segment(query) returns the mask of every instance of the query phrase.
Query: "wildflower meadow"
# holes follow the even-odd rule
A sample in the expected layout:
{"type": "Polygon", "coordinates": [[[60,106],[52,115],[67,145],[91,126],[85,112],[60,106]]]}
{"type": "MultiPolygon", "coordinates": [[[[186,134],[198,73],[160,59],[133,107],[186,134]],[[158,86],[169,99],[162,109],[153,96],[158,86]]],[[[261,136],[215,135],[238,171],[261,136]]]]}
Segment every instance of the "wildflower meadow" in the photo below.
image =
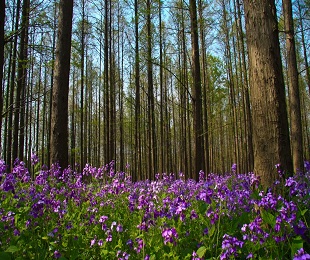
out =
{"type": "Polygon", "coordinates": [[[310,259],[310,234],[309,230],[310,214],[310,164],[305,161],[305,172],[296,173],[293,177],[279,175],[279,179],[270,190],[262,190],[259,180],[253,173],[237,174],[235,164],[229,173],[219,175],[213,173],[206,175],[201,171],[199,181],[184,178],[184,174],[157,174],[154,181],[149,180],[136,182],[132,182],[128,173],[115,171],[113,162],[99,168],[86,165],[82,172],[78,172],[70,167],[62,170],[55,164],[49,169],[38,162],[33,155],[33,169],[27,169],[24,162],[16,160],[14,168],[8,173],[4,160],[0,162],[0,260],[19,259],[139,259],[293,259],[297,260],[310,259]]]}

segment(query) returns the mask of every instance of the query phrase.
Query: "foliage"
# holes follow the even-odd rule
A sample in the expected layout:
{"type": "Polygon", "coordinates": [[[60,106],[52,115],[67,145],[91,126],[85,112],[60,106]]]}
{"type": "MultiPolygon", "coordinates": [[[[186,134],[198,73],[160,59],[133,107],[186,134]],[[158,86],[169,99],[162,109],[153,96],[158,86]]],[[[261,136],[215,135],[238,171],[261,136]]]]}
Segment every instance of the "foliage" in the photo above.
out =
{"type": "MultiPolygon", "coordinates": [[[[98,169],[87,164],[81,174],[70,167],[62,171],[56,164],[49,169],[43,166],[35,175],[35,179],[31,180],[29,171],[23,162],[16,160],[12,172],[6,173],[5,161],[0,161],[1,206],[0,211],[0,259],[7,259],[195,259],[310,259],[309,207],[310,203],[310,168],[308,162],[305,166],[307,171],[285,179],[281,195],[277,194],[271,190],[265,191],[260,190],[259,181],[254,174],[235,174],[235,164],[230,174],[219,175],[213,174],[206,176],[200,171],[200,181],[186,180],[181,172],[177,179],[174,174],[158,174],[155,181],[132,182],[129,175],[124,172],[114,172],[114,161],[98,169]]],[[[33,154],[32,161],[36,166],[39,162],[33,154]]]]}

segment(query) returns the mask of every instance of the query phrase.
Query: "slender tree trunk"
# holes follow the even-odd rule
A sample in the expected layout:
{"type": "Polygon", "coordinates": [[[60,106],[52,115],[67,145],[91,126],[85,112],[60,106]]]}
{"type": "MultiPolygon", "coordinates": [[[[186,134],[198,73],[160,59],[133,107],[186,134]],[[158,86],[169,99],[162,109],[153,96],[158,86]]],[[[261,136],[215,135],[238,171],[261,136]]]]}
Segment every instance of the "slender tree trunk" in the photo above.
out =
{"type": "Polygon", "coordinates": [[[294,24],[292,10],[292,5],[291,0],[283,0],[283,8],[285,29],[286,39],[286,46],[288,69],[289,95],[290,113],[291,125],[290,123],[291,133],[291,139],[293,163],[294,171],[303,170],[303,150],[302,131],[301,114],[300,101],[300,97],[298,79],[298,71],[297,64],[295,43],[294,30],[294,24]]]}
{"type": "Polygon", "coordinates": [[[148,130],[149,152],[149,160],[148,179],[152,179],[157,170],[157,154],[156,139],[155,116],[154,90],[153,76],[152,53],[152,35],[151,12],[151,4],[150,0],[147,0],[147,20],[146,18],[147,26],[147,73],[148,95],[148,130]]]}
{"type": "Polygon", "coordinates": [[[303,24],[301,10],[300,2],[299,0],[297,1],[299,13],[299,18],[301,33],[301,42],[303,49],[303,54],[305,63],[306,73],[306,82],[308,87],[308,91],[310,95],[310,69],[308,61],[307,50],[305,40],[304,26],[303,24]]]}
{"type": "Polygon", "coordinates": [[[165,151],[164,138],[164,108],[163,77],[163,40],[162,33],[163,35],[162,16],[162,2],[163,1],[159,0],[158,5],[159,3],[159,71],[160,69],[159,74],[160,96],[160,146],[159,144],[160,149],[159,158],[160,158],[159,167],[161,173],[165,172],[164,171],[165,159],[166,156],[164,155],[165,151]]]}
{"type": "MultiPolygon", "coordinates": [[[[17,159],[16,158],[12,157],[12,150],[13,128],[13,117],[14,109],[16,109],[14,103],[13,105],[14,98],[14,94],[16,78],[16,74],[17,54],[17,47],[18,37],[16,33],[14,36],[13,50],[12,53],[12,60],[11,75],[9,91],[9,106],[8,125],[7,146],[7,155],[6,162],[9,166],[9,169],[13,164],[13,160],[17,159]]],[[[19,24],[20,12],[21,0],[18,0],[16,4],[17,5],[16,12],[15,22],[15,26],[14,31],[18,31],[19,24]]]]}
{"type": "Polygon", "coordinates": [[[141,146],[140,142],[141,138],[140,131],[140,96],[140,66],[139,43],[139,27],[138,4],[138,0],[135,0],[134,8],[135,10],[135,142],[134,155],[135,167],[134,167],[132,179],[135,181],[141,178],[141,146]]]}
{"type": "Polygon", "coordinates": [[[189,3],[190,8],[191,26],[192,55],[193,65],[192,63],[193,81],[193,90],[192,90],[194,117],[193,121],[194,139],[194,158],[195,162],[194,171],[195,179],[198,180],[200,170],[204,170],[204,150],[203,133],[202,110],[202,98],[201,83],[200,66],[199,55],[198,32],[196,0],[190,0],[189,3]]]}
{"type": "Polygon", "coordinates": [[[75,108],[76,104],[75,97],[76,93],[75,95],[76,80],[75,77],[76,72],[74,68],[73,67],[72,83],[73,81],[72,87],[72,91],[71,110],[71,125],[70,129],[71,133],[69,134],[71,135],[70,142],[70,148],[71,146],[70,153],[70,163],[72,167],[75,167],[76,159],[76,138],[75,115],[75,108]]]}
{"type": "Polygon", "coordinates": [[[22,21],[22,27],[20,47],[20,52],[18,64],[17,83],[16,91],[15,96],[15,105],[16,107],[14,113],[14,121],[13,144],[12,156],[14,160],[19,157],[20,160],[23,160],[24,136],[24,115],[23,115],[25,103],[25,93],[27,72],[28,46],[28,34],[29,16],[29,12],[30,4],[29,0],[23,0],[22,21]]]}
{"type": "Polygon", "coordinates": [[[53,98],[54,78],[55,58],[56,52],[55,54],[56,42],[56,37],[57,31],[56,33],[57,21],[57,10],[58,4],[55,0],[54,3],[54,12],[53,31],[52,51],[52,57],[53,65],[51,71],[51,79],[50,77],[51,83],[50,97],[49,108],[49,112],[48,127],[48,131],[47,150],[48,155],[47,158],[47,165],[50,165],[51,163],[51,157],[49,153],[50,153],[51,147],[52,124],[52,112],[53,104],[52,106],[53,98]]]}
{"type": "Polygon", "coordinates": [[[42,165],[44,165],[46,161],[46,145],[45,145],[47,140],[46,139],[46,134],[47,118],[46,113],[47,113],[46,109],[47,105],[47,94],[46,96],[47,90],[47,74],[48,76],[47,67],[45,63],[44,74],[44,87],[43,106],[43,110],[42,112],[43,116],[42,120],[43,122],[42,126],[41,143],[41,161],[42,165]]]}
{"type": "Polygon", "coordinates": [[[238,0],[237,1],[236,3],[237,7],[238,22],[239,26],[238,27],[240,31],[239,32],[239,36],[241,43],[242,68],[243,73],[244,77],[244,82],[243,87],[244,91],[245,105],[246,123],[247,127],[246,135],[248,150],[247,154],[248,156],[247,171],[253,171],[254,163],[254,157],[252,135],[252,120],[250,104],[249,89],[249,84],[246,59],[245,51],[244,34],[242,29],[240,1],[238,0]]]}
{"type": "Polygon", "coordinates": [[[109,89],[109,108],[108,112],[109,122],[108,129],[109,133],[108,148],[109,149],[108,154],[108,162],[116,159],[115,155],[116,155],[116,128],[115,129],[116,121],[115,107],[116,97],[116,67],[115,63],[114,32],[113,27],[112,29],[113,24],[112,5],[112,1],[109,1],[109,27],[108,25],[109,31],[109,37],[108,35],[109,43],[109,85],[108,83],[109,89]]]}
{"type": "Polygon", "coordinates": [[[203,96],[203,128],[204,142],[205,158],[204,156],[205,164],[205,170],[207,175],[210,171],[209,152],[209,143],[208,122],[209,118],[208,111],[208,107],[209,105],[207,101],[208,89],[209,89],[207,76],[208,70],[205,39],[205,24],[203,14],[203,5],[202,0],[199,0],[198,8],[200,24],[200,40],[201,44],[202,62],[202,68],[203,96]]]}
{"type": "Polygon", "coordinates": [[[119,107],[120,105],[119,112],[119,119],[120,129],[119,127],[120,135],[120,142],[119,140],[120,146],[120,167],[124,167],[125,166],[124,147],[124,106],[124,76],[124,32],[122,28],[121,30],[121,26],[124,24],[120,21],[121,15],[119,12],[118,17],[118,22],[120,31],[118,33],[118,54],[119,52],[118,61],[119,62],[121,69],[121,73],[119,73],[119,79],[118,77],[119,85],[119,107]]]}
{"type": "Polygon", "coordinates": [[[262,185],[266,188],[272,186],[278,175],[274,165],[279,163],[285,171],[292,172],[292,163],[289,136],[287,111],[285,97],[285,90],[280,52],[276,12],[276,8],[274,0],[257,0],[254,2],[251,0],[244,0],[244,4],[246,21],[246,32],[249,56],[250,81],[251,89],[251,97],[253,122],[255,122],[255,128],[253,125],[254,163],[254,172],[261,177],[262,185]]]}
{"type": "Polygon", "coordinates": [[[2,121],[3,101],[3,94],[2,90],[3,90],[2,84],[3,76],[4,54],[4,33],[5,13],[5,0],[1,0],[0,3],[0,157],[2,157],[2,121]]]}
{"type": "Polygon", "coordinates": [[[50,139],[51,144],[50,159],[51,163],[59,162],[59,165],[63,168],[68,167],[68,103],[69,81],[70,67],[71,45],[72,22],[73,10],[73,0],[60,0],[59,5],[58,34],[56,53],[54,81],[52,101],[51,140],[50,139]]]}
{"type": "Polygon", "coordinates": [[[109,133],[110,134],[109,128],[110,124],[110,106],[110,93],[109,72],[109,59],[112,57],[109,57],[109,1],[105,1],[105,11],[104,18],[105,16],[104,24],[105,22],[104,31],[105,38],[104,41],[104,90],[105,94],[104,99],[104,108],[105,106],[104,114],[104,118],[105,122],[104,126],[105,132],[104,130],[105,143],[104,147],[105,151],[105,162],[108,163],[110,162],[110,149],[109,145],[110,139],[109,133]]]}
{"type": "Polygon", "coordinates": [[[85,61],[85,2],[86,1],[82,0],[82,11],[81,32],[81,65],[80,70],[81,75],[80,103],[80,141],[79,139],[80,145],[80,163],[81,171],[84,167],[86,162],[85,158],[86,154],[84,154],[85,140],[84,134],[85,130],[84,128],[85,122],[85,107],[84,102],[85,96],[84,98],[85,86],[84,79],[85,79],[84,75],[85,61]]]}

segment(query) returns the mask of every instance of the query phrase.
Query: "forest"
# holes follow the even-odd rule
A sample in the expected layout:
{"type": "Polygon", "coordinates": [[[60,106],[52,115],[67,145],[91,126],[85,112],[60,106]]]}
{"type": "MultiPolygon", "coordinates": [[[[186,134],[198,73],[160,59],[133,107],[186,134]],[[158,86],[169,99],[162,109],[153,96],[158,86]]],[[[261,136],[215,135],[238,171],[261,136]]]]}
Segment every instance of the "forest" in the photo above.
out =
{"type": "Polygon", "coordinates": [[[114,161],[117,169],[126,169],[135,180],[154,179],[156,173],[184,172],[186,177],[198,179],[199,171],[222,173],[229,171],[234,162],[237,166],[237,172],[261,172],[263,167],[270,174],[276,171],[275,165],[279,164],[289,171],[303,170],[303,160],[309,158],[309,116],[310,72],[309,65],[310,25],[309,0],[283,1],[262,1],[254,7],[247,1],[235,0],[199,1],[171,0],[128,0],[116,1],[78,0],[65,4],[61,1],[27,0],[3,0],[1,8],[1,88],[1,157],[11,169],[17,157],[31,167],[31,154],[37,154],[42,165],[49,166],[57,160],[63,168],[69,165],[80,170],[87,164],[98,166],[114,161]],[[263,26],[272,27],[273,35],[265,36],[263,26]],[[263,20],[260,12],[263,8],[271,9],[263,20]],[[270,45],[273,50],[267,54],[270,45]]]}
{"type": "Polygon", "coordinates": [[[56,259],[179,260],[283,259],[310,260],[310,112],[310,70],[309,66],[310,34],[310,0],[119,0],[0,0],[0,260],[56,259]]]}

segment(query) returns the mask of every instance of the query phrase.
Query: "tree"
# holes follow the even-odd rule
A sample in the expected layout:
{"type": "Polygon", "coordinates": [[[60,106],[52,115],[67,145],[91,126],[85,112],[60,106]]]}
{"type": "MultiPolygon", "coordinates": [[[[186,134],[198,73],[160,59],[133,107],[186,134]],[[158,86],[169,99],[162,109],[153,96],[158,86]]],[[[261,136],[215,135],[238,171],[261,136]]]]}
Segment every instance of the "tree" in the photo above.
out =
{"type": "Polygon", "coordinates": [[[286,51],[288,71],[289,94],[290,116],[291,122],[290,126],[291,130],[291,142],[292,148],[293,166],[295,171],[303,169],[303,152],[302,129],[301,116],[300,99],[298,79],[298,73],[297,64],[295,43],[294,30],[294,24],[292,10],[292,5],[291,0],[283,0],[283,7],[284,21],[286,40],[286,51]]]}
{"type": "Polygon", "coordinates": [[[69,81],[70,66],[71,46],[72,21],[73,11],[73,0],[60,0],[59,5],[58,35],[56,53],[54,78],[54,82],[52,100],[51,136],[50,145],[51,149],[50,153],[51,163],[59,162],[59,166],[64,167],[68,166],[68,103],[69,81]]]}
{"type": "Polygon", "coordinates": [[[133,180],[136,181],[141,174],[141,140],[140,127],[141,125],[140,118],[140,66],[139,42],[139,23],[138,4],[138,0],[135,0],[134,5],[134,13],[135,35],[135,144],[134,161],[135,163],[133,175],[133,180]]]}
{"type": "Polygon", "coordinates": [[[285,171],[292,172],[292,164],[288,125],[287,109],[285,99],[285,90],[280,53],[276,8],[274,0],[259,0],[255,1],[249,0],[245,0],[244,4],[246,24],[246,33],[249,56],[249,62],[252,112],[253,122],[253,134],[254,156],[254,172],[261,177],[262,185],[266,188],[271,186],[277,177],[275,167],[278,162],[285,171]]]}
{"type": "MultiPolygon", "coordinates": [[[[2,140],[1,136],[2,130],[2,120],[3,102],[2,84],[3,74],[4,54],[4,33],[5,13],[5,0],[1,0],[0,5],[0,140],[2,140]]],[[[0,141],[0,155],[2,155],[2,144],[0,141]]]]}
{"type": "Polygon", "coordinates": [[[153,176],[157,171],[157,152],[156,135],[155,118],[155,114],[154,87],[153,75],[152,52],[152,33],[151,10],[151,1],[147,0],[146,5],[146,10],[147,14],[146,16],[147,38],[147,84],[148,88],[147,92],[148,102],[148,147],[149,145],[148,158],[149,161],[148,166],[148,172],[147,179],[154,179],[153,176]]]}
{"type": "Polygon", "coordinates": [[[25,103],[25,98],[27,78],[28,49],[28,36],[29,18],[30,0],[23,0],[22,17],[22,28],[20,40],[20,45],[18,65],[17,82],[15,94],[15,100],[14,121],[13,142],[13,146],[12,155],[14,161],[17,157],[18,158],[23,161],[24,145],[24,119],[25,109],[24,111],[25,103]]]}
{"type": "MultiPolygon", "coordinates": [[[[7,140],[5,144],[6,161],[9,166],[10,167],[13,163],[12,161],[16,159],[17,158],[12,158],[12,148],[13,130],[12,132],[13,126],[13,107],[15,83],[16,71],[17,50],[18,46],[18,35],[15,33],[13,36],[12,51],[10,59],[11,66],[10,67],[10,74],[9,72],[10,77],[7,88],[8,88],[7,94],[8,100],[7,104],[7,108],[10,107],[9,112],[8,110],[7,129],[8,129],[6,139],[7,140]]],[[[19,26],[20,12],[21,0],[16,1],[16,9],[15,24],[11,27],[15,29],[13,30],[18,32],[19,26]]]]}
{"type": "Polygon", "coordinates": [[[193,62],[192,66],[193,82],[192,96],[193,100],[193,106],[194,114],[193,112],[194,136],[194,161],[195,159],[194,174],[198,180],[198,174],[200,170],[204,170],[204,146],[202,114],[202,100],[201,81],[200,66],[199,53],[198,32],[197,15],[196,0],[190,0],[189,3],[190,10],[191,28],[192,53],[192,58],[193,62]]]}

